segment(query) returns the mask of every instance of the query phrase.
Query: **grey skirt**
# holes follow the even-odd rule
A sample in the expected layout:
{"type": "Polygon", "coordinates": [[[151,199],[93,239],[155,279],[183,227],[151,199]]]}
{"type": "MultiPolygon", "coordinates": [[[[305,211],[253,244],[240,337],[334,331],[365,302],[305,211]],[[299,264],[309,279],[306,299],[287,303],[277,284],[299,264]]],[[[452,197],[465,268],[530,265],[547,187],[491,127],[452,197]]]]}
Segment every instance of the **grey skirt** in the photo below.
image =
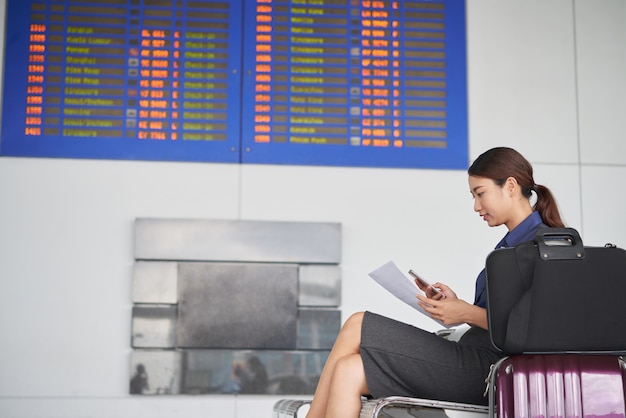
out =
{"type": "Polygon", "coordinates": [[[504,355],[491,346],[487,330],[477,327],[470,328],[458,342],[450,341],[416,327],[366,311],[362,324],[361,351],[367,383],[371,396],[376,398],[391,396],[405,396],[464,403],[488,405],[488,398],[483,396],[485,389],[485,382],[490,366],[504,355]]]}

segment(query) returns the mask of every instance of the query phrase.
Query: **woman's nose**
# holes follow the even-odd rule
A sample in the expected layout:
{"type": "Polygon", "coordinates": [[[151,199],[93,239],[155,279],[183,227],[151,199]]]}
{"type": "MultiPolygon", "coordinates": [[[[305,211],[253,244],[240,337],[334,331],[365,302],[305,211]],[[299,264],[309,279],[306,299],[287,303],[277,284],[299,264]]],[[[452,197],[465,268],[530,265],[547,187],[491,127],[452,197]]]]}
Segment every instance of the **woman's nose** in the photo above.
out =
{"type": "Polygon", "coordinates": [[[475,198],[474,203],[474,210],[475,212],[479,212],[481,208],[481,206],[477,198],[476,200],[475,198]]]}

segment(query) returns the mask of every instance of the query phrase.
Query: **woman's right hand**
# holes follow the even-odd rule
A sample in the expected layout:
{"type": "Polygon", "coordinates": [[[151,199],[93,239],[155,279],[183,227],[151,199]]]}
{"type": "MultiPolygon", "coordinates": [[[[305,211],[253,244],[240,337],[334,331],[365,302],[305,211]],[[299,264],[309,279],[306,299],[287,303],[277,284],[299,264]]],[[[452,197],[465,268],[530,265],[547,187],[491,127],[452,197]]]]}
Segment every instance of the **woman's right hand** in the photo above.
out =
{"type": "Polygon", "coordinates": [[[417,280],[415,280],[416,285],[422,290],[429,299],[438,300],[445,298],[449,298],[456,299],[457,297],[456,293],[453,291],[446,285],[439,282],[426,286],[422,283],[417,280]],[[439,289],[438,293],[434,288],[439,289]]]}

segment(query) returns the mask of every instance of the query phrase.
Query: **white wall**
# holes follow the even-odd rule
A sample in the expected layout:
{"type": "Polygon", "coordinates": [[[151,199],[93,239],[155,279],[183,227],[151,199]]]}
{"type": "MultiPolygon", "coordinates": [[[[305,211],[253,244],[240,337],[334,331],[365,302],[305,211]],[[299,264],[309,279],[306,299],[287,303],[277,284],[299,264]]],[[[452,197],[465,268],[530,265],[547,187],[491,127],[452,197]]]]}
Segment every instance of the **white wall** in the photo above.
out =
{"type": "MultiPolygon", "coordinates": [[[[343,318],[353,311],[368,309],[433,330],[438,326],[384,293],[367,276],[367,272],[392,258],[403,268],[414,267],[428,277],[448,283],[467,299],[473,297],[473,282],[487,254],[505,232],[504,228],[489,229],[474,212],[464,171],[269,166],[50,159],[0,158],[0,417],[99,417],[270,417],[275,398],[218,396],[134,397],[127,395],[129,373],[133,220],[137,217],[159,217],[261,220],[333,221],[343,223],[343,318]]],[[[468,0],[468,45],[470,158],[495,145],[514,146],[534,163],[536,181],[553,189],[567,223],[580,231],[587,245],[603,245],[607,240],[626,248],[626,198],[619,180],[626,178],[625,104],[626,90],[626,0],[468,0]]]]}

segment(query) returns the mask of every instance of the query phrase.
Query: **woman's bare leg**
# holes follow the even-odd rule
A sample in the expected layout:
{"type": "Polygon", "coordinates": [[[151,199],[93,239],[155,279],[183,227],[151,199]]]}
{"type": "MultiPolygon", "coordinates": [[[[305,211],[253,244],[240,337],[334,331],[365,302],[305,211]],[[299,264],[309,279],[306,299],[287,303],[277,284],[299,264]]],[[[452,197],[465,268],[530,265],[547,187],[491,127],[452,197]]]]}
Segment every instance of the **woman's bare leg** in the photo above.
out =
{"type": "Polygon", "coordinates": [[[306,418],[325,418],[326,416],[331,386],[337,363],[343,358],[347,356],[358,354],[360,350],[361,332],[361,326],[364,313],[360,312],[352,315],[347,319],[338,335],[321,374],[311,407],[306,418]]]}
{"type": "Polygon", "coordinates": [[[361,407],[361,396],[369,393],[366,381],[363,363],[360,354],[353,354],[344,357],[337,362],[331,383],[330,392],[326,409],[326,418],[359,418],[361,407]]]}

